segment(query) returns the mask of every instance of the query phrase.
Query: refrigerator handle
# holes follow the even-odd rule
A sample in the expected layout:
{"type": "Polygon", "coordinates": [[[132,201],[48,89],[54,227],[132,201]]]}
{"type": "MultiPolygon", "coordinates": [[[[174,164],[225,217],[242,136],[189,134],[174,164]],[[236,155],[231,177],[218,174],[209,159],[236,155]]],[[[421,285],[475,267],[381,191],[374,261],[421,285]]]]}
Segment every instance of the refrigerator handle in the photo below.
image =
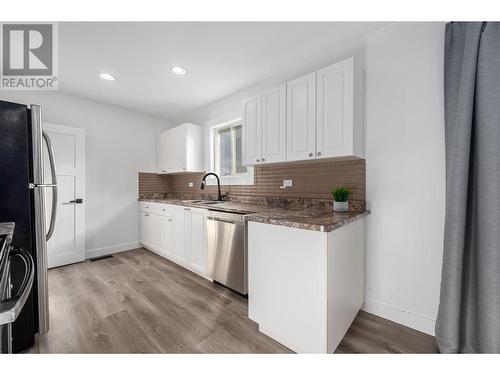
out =
{"type": "Polygon", "coordinates": [[[41,108],[36,105],[31,105],[32,150],[33,156],[33,189],[35,213],[34,217],[35,231],[35,247],[34,251],[36,256],[36,284],[38,304],[38,332],[42,334],[46,333],[49,328],[48,280],[47,273],[47,256],[46,237],[47,233],[46,228],[44,189],[42,188],[44,184],[43,141],[42,128],[42,119],[41,108]]]}
{"type": "Polygon", "coordinates": [[[53,233],[55,224],[57,209],[57,202],[58,196],[57,185],[57,181],[54,155],[52,145],[49,137],[46,132],[43,131],[42,134],[44,140],[45,140],[47,147],[50,166],[52,178],[52,182],[50,187],[52,188],[52,202],[51,215],[49,227],[46,236],[46,242],[50,239],[53,233]]]}

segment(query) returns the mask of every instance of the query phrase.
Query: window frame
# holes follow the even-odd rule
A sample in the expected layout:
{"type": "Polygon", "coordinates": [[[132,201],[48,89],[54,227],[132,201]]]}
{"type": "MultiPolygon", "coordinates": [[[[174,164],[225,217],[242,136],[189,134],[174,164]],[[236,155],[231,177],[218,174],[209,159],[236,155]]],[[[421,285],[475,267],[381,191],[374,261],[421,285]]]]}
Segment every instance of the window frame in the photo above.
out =
{"type": "MultiPolygon", "coordinates": [[[[212,126],[210,129],[210,164],[211,170],[219,176],[222,185],[254,185],[254,167],[246,165],[247,171],[243,173],[236,173],[236,150],[235,133],[232,129],[239,126],[242,126],[242,138],[244,133],[242,118],[237,118],[227,122],[212,126]],[[220,130],[231,129],[232,145],[232,156],[233,160],[232,167],[232,175],[220,176],[220,168],[217,164],[220,156],[216,154],[219,150],[218,137],[220,130]]],[[[207,185],[216,185],[216,181],[215,178],[207,178],[207,185]]],[[[242,141],[242,164],[244,161],[244,144],[242,141]]]]}

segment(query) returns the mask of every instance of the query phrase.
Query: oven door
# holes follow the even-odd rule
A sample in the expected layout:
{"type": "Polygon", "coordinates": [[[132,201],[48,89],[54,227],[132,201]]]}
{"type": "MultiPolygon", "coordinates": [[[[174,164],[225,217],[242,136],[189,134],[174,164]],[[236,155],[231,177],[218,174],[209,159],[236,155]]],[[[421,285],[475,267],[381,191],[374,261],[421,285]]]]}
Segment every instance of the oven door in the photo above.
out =
{"type": "Polygon", "coordinates": [[[3,276],[0,285],[0,353],[12,353],[12,332],[11,323],[15,321],[22,310],[33,285],[34,275],[35,271],[33,258],[26,250],[11,248],[9,255],[9,259],[2,273],[3,276]],[[19,290],[12,295],[10,275],[10,259],[13,257],[20,257],[25,266],[25,274],[19,290]]]}
{"type": "MultiPolygon", "coordinates": [[[[10,299],[11,295],[10,267],[10,262],[7,261],[2,272],[2,278],[0,281],[0,302],[10,299]]],[[[8,323],[0,325],[0,353],[4,354],[12,352],[11,343],[12,345],[11,328],[11,323],[8,323]]]]}

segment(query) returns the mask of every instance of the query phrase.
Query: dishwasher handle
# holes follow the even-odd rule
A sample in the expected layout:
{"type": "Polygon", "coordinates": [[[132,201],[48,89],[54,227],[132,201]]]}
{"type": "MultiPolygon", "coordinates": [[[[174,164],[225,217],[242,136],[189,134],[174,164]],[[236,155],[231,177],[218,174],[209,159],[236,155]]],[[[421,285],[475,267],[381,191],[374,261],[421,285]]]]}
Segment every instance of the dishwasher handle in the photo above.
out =
{"type": "Polygon", "coordinates": [[[239,224],[244,224],[244,222],[240,221],[238,221],[226,219],[214,217],[207,217],[207,220],[210,220],[222,222],[232,224],[238,225],[239,224]]]}

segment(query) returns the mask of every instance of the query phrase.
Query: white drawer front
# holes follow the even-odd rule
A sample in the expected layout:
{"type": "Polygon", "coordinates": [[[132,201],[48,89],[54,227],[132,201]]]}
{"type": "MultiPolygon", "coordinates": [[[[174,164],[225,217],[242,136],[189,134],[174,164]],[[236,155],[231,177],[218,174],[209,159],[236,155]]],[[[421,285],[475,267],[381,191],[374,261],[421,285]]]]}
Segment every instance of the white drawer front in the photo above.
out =
{"type": "Polygon", "coordinates": [[[173,215],[173,206],[169,204],[159,203],[157,205],[157,211],[158,215],[170,217],[173,215]]]}
{"type": "Polygon", "coordinates": [[[158,206],[158,204],[154,202],[142,201],[140,201],[139,204],[139,211],[142,212],[149,212],[147,213],[157,214],[158,206]]]}

